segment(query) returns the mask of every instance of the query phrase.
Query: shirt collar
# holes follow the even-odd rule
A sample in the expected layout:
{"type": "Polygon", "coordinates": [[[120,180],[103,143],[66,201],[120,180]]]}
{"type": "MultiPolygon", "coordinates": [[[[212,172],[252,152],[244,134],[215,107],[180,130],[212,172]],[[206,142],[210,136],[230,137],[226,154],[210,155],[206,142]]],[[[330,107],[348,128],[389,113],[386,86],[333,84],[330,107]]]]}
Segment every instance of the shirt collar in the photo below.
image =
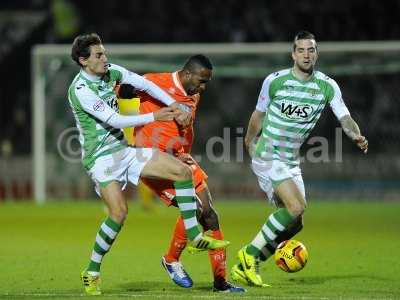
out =
{"type": "Polygon", "coordinates": [[[178,76],[178,71],[177,71],[173,73],[172,74],[173,79],[175,86],[185,95],[183,96],[187,96],[187,94],[183,87],[181,82],[178,76]]]}
{"type": "Polygon", "coordinates": [[[100,76],[92,75],[88,73],[82,69],[81,70],[81,75],[85,78],[90,81],[97,82],[95,81],[100,81],[101,79],[101,77],[100,76]]]}
{"type": "Polygon", "coordinates": [[[296,80],[302,83],[304,83],[309,82],[313,80],[315,76],[315,70],[313,70],[313,72],[310,77],[306,80],[302,80],[296,77],[294,72],[294,68],[292,68],[291,71],[291,76],[296,80]]]}

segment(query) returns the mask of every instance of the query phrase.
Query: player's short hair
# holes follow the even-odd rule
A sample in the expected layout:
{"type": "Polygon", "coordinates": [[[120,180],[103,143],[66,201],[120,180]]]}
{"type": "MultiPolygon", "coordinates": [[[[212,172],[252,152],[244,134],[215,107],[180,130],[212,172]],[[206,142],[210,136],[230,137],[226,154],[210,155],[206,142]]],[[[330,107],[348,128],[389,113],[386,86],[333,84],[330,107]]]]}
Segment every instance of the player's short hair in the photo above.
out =
{"type": "Polygon", "coordinates": [[[311,39],[316,40],[315,35],[308,31],[303,30],[301,31],[300,31],[295,35],[293,43],[293,51],[295,51],[296,47],[296,41],[304,39],[311,39]]]}
{"type": "Polygon", "coordinates": [[[187,70],[191,72],[195,70],[197,68],[203,68],[207,69],[212,70],[213,68],[212,64],[208,57],[205,57],[207,56],[200,54],[196,54],[198,55],[191,56],[186,62],[183,67],[184,70],[187,70]]]}
{"type": "Polygon", "coordinates": [[[81,63],[79,61],[79,57],[89,58],[90,54],[90,46],[102,44],[102,42],[98,34],[94,33],[89,33],[91,34],[85,34],[77,36],[74,40],[72,46],[71,53],[71,57],[78,65],[82,67],[81,63]]]}

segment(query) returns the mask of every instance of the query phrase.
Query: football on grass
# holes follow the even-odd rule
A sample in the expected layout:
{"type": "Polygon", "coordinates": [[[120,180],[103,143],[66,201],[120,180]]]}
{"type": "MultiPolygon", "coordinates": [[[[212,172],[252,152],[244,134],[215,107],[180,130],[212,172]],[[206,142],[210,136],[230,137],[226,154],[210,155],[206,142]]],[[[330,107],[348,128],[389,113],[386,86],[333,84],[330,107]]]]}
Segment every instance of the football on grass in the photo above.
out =
{"type": "Polygon", "coordinates": [[[308,260],[308,252],[305,246],[301,242],[294,240],[288,240],[282,242],[278,245],[274,255],[275,261],[278,267],[284,271],[292,273],[293,272],[297,272],[304,268],[308,260]]]}

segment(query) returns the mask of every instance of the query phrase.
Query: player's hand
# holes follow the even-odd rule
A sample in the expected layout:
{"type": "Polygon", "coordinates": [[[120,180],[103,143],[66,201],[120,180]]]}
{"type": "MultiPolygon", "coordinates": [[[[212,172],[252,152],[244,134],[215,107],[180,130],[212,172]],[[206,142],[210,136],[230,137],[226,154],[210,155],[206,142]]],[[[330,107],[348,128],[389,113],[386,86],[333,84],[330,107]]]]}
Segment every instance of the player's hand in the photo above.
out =
{"type": "Polygon", "coordinates": [[[183,112],[179,111],[178,115],[175,118],[175,120],[180,126],[184,127],[188,127],[190,125],[192,118],[192,114],[189,112],[183,112]]]}
{"type": "Polygon", "coordinates": [[[176,101],[174,102],[170,105],[167,107],[173,108],[175,110],[179,110],[179,103],[180,102],[176,101]]]}
{"type": "Polygon", "coordinates": [[[360,136],[362,135],[355,137],[354,142],[355,140],[356,145],[362,150],[364,154],[367,154],[368,150],[368,141],[365,136],[360,136]]]}
{"type": "Polygon", "coordinates": [[[156,121],[171,121],[176,117],[177,113],[175,109],[170,107],[164,107],[159,110],[154,112],[153,114],[156,121]]]}
{"type": "Polygon", "coordinates": [[[247,136],[245,138],[245,147],[247,151],[250,156],[250,157],[254,157],[256,151],[256,147],[258,140],[258,138],[256,137],[251,138],[247,136]]]}
{"type": "Polygon", "coordinates": [[[178,155],[177,153],[177,158],[181,161],[189,165],[191,165],[195,163],[193,159],[190,154],[186,153],[179,153],[178,155]]]}
{"type": "Polygon", "coordinates": [[[180,126],[185,127],[189,126],[192,120],[192,112],[191,114],[192,109],[189,106],[182,103],[176,102],[175,102],[168,106],[174,109],[175,109],[178,114],[177,115],[175,118],[175,120],[180,126]]]}

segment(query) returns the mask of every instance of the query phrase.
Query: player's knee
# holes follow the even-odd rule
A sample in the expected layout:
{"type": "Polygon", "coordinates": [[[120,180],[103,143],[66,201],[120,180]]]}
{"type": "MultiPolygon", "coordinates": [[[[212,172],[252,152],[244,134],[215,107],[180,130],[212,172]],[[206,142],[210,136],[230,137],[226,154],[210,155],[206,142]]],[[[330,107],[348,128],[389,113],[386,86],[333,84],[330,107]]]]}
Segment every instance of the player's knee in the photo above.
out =
{"type": "Polygon", "coordinates": [[[304,209],[306,209],[300,204],[298,205],[297,205],[293,208],[292,213],[293,216],[296,217],[297,217],[303,214],[304,213],[304,209]]]}
{"type": "Polygon", "coordinates": [[[188,180],[192,179],[192,172],[190,167],[189,166],[182,163],[176,167],[175,173],[174,171],[175,180],[178,181],[188,180]]]}
{"type": "Polygon", "coordinates": [[[110,209],[110,217],[115,221],[120,224],[124,223],[125,220],[128,214],[128,208],[124,206],[119,206],[121,207],[118,207],[110,209]]]}
{"type": "Polygon", "coordinates": [[[294,201],[294,202],[290,204],[287,208],[291,215],[296,218],[302,215],[303,214],[306,207],[305,202],[303,201],[294,201]]]}

